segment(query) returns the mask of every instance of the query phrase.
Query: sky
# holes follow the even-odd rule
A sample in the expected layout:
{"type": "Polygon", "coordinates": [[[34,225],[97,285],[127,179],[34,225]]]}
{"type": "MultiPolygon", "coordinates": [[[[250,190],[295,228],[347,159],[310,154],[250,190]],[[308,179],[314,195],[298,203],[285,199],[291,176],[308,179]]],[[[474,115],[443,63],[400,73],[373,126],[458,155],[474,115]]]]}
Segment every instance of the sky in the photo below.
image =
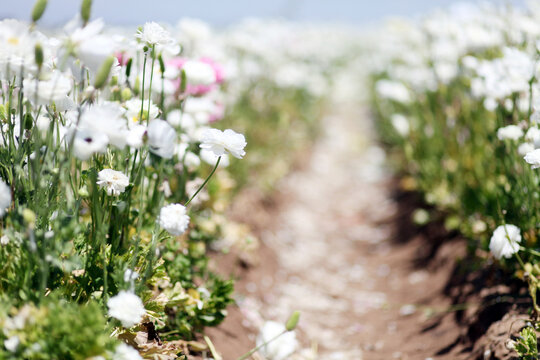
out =
{"type": "MultiPolygon", "coordinates": [[[[395,15],[412,16],[424,13],[430,9],[447,6],[458,1],[446,0],[274,0],[270,1],[258,0],[93,0],[92,18],[103,17],[107,23],[115,25],[135,25],[150,21],[176,23],[181,17],[192,17],[201,19],[217,26],[226,26],[247,17],[278,17],[296,21],[339,22],[357,25],[373,24],[386,17],[395,15]]],[[[62,25],[79,11],[80,0],[50,0],[41,24],[48,26],[62,25]]],[[[0,0],[0,18],[11,17],[21,19],[28,19],[35,0],[0,0]]],[[[515,3],[521,3],[525,0],[506,0],[515,3]]]]}

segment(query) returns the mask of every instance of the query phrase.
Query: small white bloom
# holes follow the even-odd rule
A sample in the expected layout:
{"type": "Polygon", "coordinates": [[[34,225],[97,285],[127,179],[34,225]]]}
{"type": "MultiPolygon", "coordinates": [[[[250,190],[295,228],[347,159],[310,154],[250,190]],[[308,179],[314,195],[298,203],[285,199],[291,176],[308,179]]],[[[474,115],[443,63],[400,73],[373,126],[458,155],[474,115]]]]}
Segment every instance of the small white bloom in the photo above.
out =
{"type": "Polygon", "coordinates": [[[120,343],[116,348],[112,358],[115,360],[143,360],[143,359],[137,350],[130,346],[124,343],[120,343]]]}
{"type": "Polygon", "coordinates": [[[109,196],[115,196],[119,195],[124,192],[126,187],[129,186],[129,178],[121,172],[115,170],[109,169],[102,169],[98,174],[98,179],[97,183],[100,187],[104,188],[109,196]]]}
{"type": "Polygon", "coordinates": [[[532,165],[532,169],[540,168],[540,149],[537,149],[527,153],[524,157],[524,160],[528,163],[532,165]]]}
{"type": "Polygon", "coordinates": [[[505,139],[513,140],[517,140],[523,136],[523,131],[519,126],[513,125],[509,125],[505,127],[503,127],[498,129],[497,134],[498,139],[501,140],[507,140],[505,139]]]}
{"type": "Polygon", "coordinates": [[[137,34],[135,36],[145,43],[150,46],[157,45],[171,45],[174,41],[169,32],[165,30],[162,26],[154,22],[148,22],[143,26],[142,30],[138,30],[137,34]]]}
{"type": "Polygon", "coordinates": [[[178,236],[182,234],[187,230],[189,223],[190,219],[186,212],[186,207],[180,204],[171,204],[161,208],[159,218],[158,218],[160,226],[172,235],[178,236]]]}
{"type": "Polygon", "coordinates": [[[228,152],[235,157],[241,159],[245,154],[244,148],[247,144],[244,135],[237,133],[230,129],[223,131],[216,129],[207,129],[202,133],[202,137],[200,147],[203,149],[211,150],[216,156],[221,156],[228,152]]]}
{"type": "Polygon", "coordinates": [[[142,300],[136,295],[134,293],[126,291],[120,291],[117,295],[109,299],[107,303],[109,316],[113,317],[121,321],[122,325],[127,328],[129,328],[140,322],[146,313],[142,300]]]}
{"type": "Polygon", "coordinates": [[[18,336],[12,336],[4,341],[4,345],[7,350],[11,352],[16,352],[17,349],[20,343],[20,340],[18,336]]]}
{"type": "Polygon", "coordinates": [[[176,138],[176,131],[170,124],[165,121],[158,119],[150,122],[147,130],[149,150],[153,153],[163,158],[168,159],[172,158],[175,152],[176,138]]]}
{"type": "MultiPolygon", "coordinates": [[[[266,359],[271,360],[283,360],[288,359],[295,351],[298,345],[296,338],[296,334],[293,332],[287,332],[275,340],[264,346],[259,350],[266,359]]],[[[279,334],[286,330],[283,324],[271,321],[267,321],[262,328],[256,342],[257,346],[259,346],[272,339],[279,334]]]]}
{"type": "Polygon", "coordinates": [[[6,210],[11,204],[11,189],[6,183],[1,180],[0,181],[0,218],[4,216],[6,212],[6,210]]]}
{"type": "Polygon", "coordinates": [[[521,241],[520,229],[517,226],[509,224],[497,226],[491,238],[489,246],[490,250],[497,259],[501,259],[502,257],[509,258],[515,253],[519,251],[519,244],[521,241]]]}
{"type": "Polygon", "coordinates": [[[540,130],[538,127],[534,126],[528,129],[525,135],[525,139],[533,144],[535,148],[540,148],[540,130]]]}

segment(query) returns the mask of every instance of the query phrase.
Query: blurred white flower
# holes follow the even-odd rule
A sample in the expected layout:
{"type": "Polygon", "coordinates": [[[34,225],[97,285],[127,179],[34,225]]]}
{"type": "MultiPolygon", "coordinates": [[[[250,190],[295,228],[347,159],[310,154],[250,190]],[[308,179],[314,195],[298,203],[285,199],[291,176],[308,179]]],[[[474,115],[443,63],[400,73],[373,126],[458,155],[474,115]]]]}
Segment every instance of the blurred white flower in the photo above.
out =
{"type": "Polygon", "coordinates": [[[25,79],[23,83],[25,95],[32,104],[35,100],[36,105],[48,105],[52,102],[64,102],[71,91],[73,86],[72,80],[64,74],[58,71],[54,71],[46,77],[38,80],[34,79],[25,79]]]}
{"type": "Polygon", "coordinates": [[[398,133],[399,134],[404,137],[408,135],[410,131],[410,128],[408,119],[404,116],[400,114],[393,114],[391,118],[391,122],[394,128],[398,133]]]}
{"type": "Polygon", "coordinates": [[[515,253],[519,251],[519,244],[521,241],[520,229],[517,226],[509,224],[497,226],[492,236],[490,241],[489,248],[492,253],[497,259],[501,259],[502,257],[509,258],[515,253]]]}
{"type": "Polygon", "coordinates": [[[6,210],[11,204],[11,189],[6,183],[1,180],[0,181],[0,218],[4,216],[6,212],[6,210]]]}
{"type": "Polygon", "coordinates": [[[518,154],[522,156],[525,156],[526,154],[535,150],[535,146],[533,144],[526,142],[521,144],[518,147],[518,154]]]}
{"type": "Polygon", "coordinates": [[[150,121],[156,119],[159,114],[159,108],[150,100],[150,107],[148,107],[148,102],[147,100],[141,103],[141,99],[134,98],[125,102],[126,112],[126,116],[128,120],[128,127],[129,127],[140,122],[141,108],[141,104],[143,109],[143,114],[142,116],[143,120],[148,120],[150,121]]]}
{"type": "MultiPolygon", "coordinates": [[[[205,149],[201,149],[199,156],[200,156],[201,160],[210,165],[214,166],[216,163],[219,156],[214,153],[213,151],[205,149]]],[[[225,168],[229,166],[230,162],[228,154],[224,154],[226,155],[221,155],[221,159],[219,165],[220,168],[225,168]]]]}
{"type": "Polygon", "coordinates": [[[403,103],[407,103],[411,101],[410,93],[406,86],[399,82],[388,80],[379,80],[376,84],[376,91],[382,98],[386,98],[394,101],[403,103]]]}
{"type": "Polygon", "coordinates": [[[143,317],[146,313],[142,300],[136,295],[134,293],[126,291],[121,291],[115,296],[110,298],[107,303],[108,309],[108,315],[121,321],[122,325],[127,328],[129,328],[141,322],[143,317]]]}
{"type": "Polygon", "coordinates": [[[18,336],[12,336],[5,340],[4,341],[4,346],[8,351],[12,352],[16,352],[18,347],[20,343],[20,340],[18,336]]]}
{"type": "Polygon", "coordinates": [[[523,131],[519,126],[515,125],[508,125],[497,130],[497,136],[499,140],[517,140],[523,136],[523,131]]]}
{"type": "MultiPolygon", "coordinates": [[[[292,332],[287,332],[272,342],[262,347],[259,351],[264,357],[265,359],[272,360],[287,360],[295,352],[298,346],[298,342],[296,339],[296,333],[292,332]]],[[[285,331],[286,329],[283,324],[272,321],[267,321],[263,326],[257,338],[256,344],[259,346],[285,331]]]]}
{"type": "Polygon", "coordinates": [[[124,282],[129,283],[134,281],[139,278],[139,274],[137,272],[130,269],[126,269],[124,273],[124,282]]]}
{"type": "Polygon", "coordinates": [[[119,104],[112,102],[106,102],[101,104],[92,106],[84,110],[81,116],[79,128],[86,128],[106,135],[110,144],[122,150],[126,145],[128,134],[127,122],[123,117],[125,111],[119,104]]]}
{"type": "Polygon", "coordinates": [[[168,159],[172,158],[174,154],[176,142],[176,131],[171,125],[163,120],[157,119],[150,122],[147,129],[149,150],[153,153],[163,158],[168,159]]]}
{"type": "Polygon", "coordinates": [[[121,194],[129,184],[129,178],[125,175],[122,172],[110,169],[102,169],[98,174],[98,179],[97,184],[102,188],[106,189],[107,194],[110,196],[117,196],[121,194]]]}
{"type": "Polygon", "coordinates": [[[534,169],[540,168],[540,149],[537,149],[527,153],[524,157],[524,159],[528,164],[532,165],[531,168],[534,169]]]}
{"type": "Polygon", "coordinates": [[[117,360],[143,360],[143,359],[137,350],[130,346],[124,343],[122,343],[117,346],[113,355],[112,359],[117,360]]]}
{"type": "Polygon", "coordinates": [[[169,32],[165,30],[162,26],[154,22],[146,22],[141,31],[139,29],[135,36],[145,43],[150,46],[157,45],[171,45],[174,41],[169,32]]]}
{"type": "Polygon", "coordinates": [[[188,84],[193,85],[210,85],[216,82],[216,77],[215,72],[211,65],[207,63],[201,61],[193,60],[188,60],[182,67],[186,75],[187,80],[188,84]]]}
{"type": "Polygon", "coordinates": [[[531,126],[527,131],[525,135],[525,139],[530,142],[534,145],[534,148],[540,148],[540,129],[535,126],[531,126]]]}
{"type": "Polygon", "coordinates": [[[76,157],[81,160],[88,160],[94,153],[103,153],[106,151],[109,139],[106,135],[94,129],[83,128],[78,130],[71,128],[68,134],[68,141],[74,136],[73,145],[73,152],[76,157]]]}
{"type": "Polygon", "coordinates": [[[244,148],[247,144],[244,135],[237,133],[230,129],[223,131],[216,129],[206,129],[202,134],[200,147],[203,149],[210,150],[217,156],[221,156],[228,152],[235,157],[241,159],[245,154],[244,148]]]}
{"type": "Polygon", "coordinates": [[[144,136],[147,130],[146,126],[142,125],[133,125],[128,132],[126,140],[128,145],[133,148],[138,149],[143,146],[144,142],[144,136]]]}
{"type": "Polygon", "coordinates": [[[171,234],[177,236],[183,234],[187,230],[189,223],[190,219],[186,212],[186,207],[180,204],[171,204],[161,208],[158,220],[161,227],[171,234]]]}

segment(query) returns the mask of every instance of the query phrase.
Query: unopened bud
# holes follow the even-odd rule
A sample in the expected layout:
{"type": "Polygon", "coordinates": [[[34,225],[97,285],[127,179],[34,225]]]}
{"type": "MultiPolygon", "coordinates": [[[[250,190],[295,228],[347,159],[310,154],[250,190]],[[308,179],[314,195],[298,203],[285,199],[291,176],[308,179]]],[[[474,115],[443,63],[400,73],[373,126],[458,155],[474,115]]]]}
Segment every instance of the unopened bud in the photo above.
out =
{"type": "Polygon", "coordinates": [[[40,43],[36,43],[34,51],[35,59],[35,61],[38,67],[38,69],[41,69],[44,61],[44,55],[42,46],[40,43]]]}
{"type": "Polygon", "coordinates": [[[85,26],[87,24],[90,18],[91,14],[92,0],[84,0],[82,1],[81,10],[81,18],[83,21],[85,26]]]}
{"type": "Polygon", "coordinates": [[[108,79],[115,58],[113,56],[109,56],[103,63],[99,69],[97,73],[94,85],[95,88],[98,89],[102,88],[106,83],[108,79]]]}
{"type": "Polygon", "coordinates": [[[298,323],[300,316],[300,312],[295,310],[286,323],[286,329],[287,331],[291,331],[295,329],[298,323]]]}
{"type": "Polygon", "coordinates": [[[132,91],[128,88],[124,88],[121,92],[121,97],[122,101],[126,101],[131,99],[132,95],[132,91]]]}
{"type": "Polygon", "coordinates": [[[36,218],[36,217],[35,213],[31,210],[27,208],[26,207],[23,211],[22,215],[25,222],[29,227],[33,228],[35,224],[36,218]]]}
{"type": "Polygon", "coordinates": [[[48,0],[37,0],[33,8],[31,16],[32,18],[32,22],[37,22],[42,16],[46,8],[48,0]]]}

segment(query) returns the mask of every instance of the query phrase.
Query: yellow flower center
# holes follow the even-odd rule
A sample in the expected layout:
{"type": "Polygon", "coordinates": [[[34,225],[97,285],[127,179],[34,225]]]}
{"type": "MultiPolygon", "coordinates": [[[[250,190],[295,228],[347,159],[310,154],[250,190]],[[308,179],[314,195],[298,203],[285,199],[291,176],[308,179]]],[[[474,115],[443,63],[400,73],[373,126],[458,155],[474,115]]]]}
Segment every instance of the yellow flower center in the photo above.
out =
{"type": "Polygon", "coordinates": [[[19,39],[16,37],[11,37],[7,39],[7,42],[12,45],[18,45],[19,43],[19,39]]]}

